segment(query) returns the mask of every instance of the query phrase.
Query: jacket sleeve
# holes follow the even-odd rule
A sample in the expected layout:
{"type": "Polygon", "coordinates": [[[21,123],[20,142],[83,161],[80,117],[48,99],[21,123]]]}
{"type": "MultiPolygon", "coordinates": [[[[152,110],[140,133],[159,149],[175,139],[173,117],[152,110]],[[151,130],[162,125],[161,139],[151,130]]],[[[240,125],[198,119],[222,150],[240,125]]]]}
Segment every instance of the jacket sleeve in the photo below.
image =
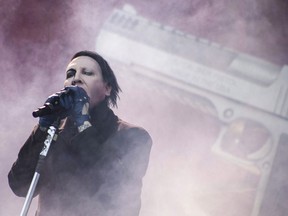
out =
{"type": "MultiPolygon", "coordinates": [[[[14,163],[8,175],[8,179],[9,185],[13,192],[18,196],[25,197],[27,193],[33,177],[38,160],[40,152],[44,145],[44,141],[46,137],[46,132],[41,130],[37,124],[29,137],[19,151],[17,160],[14,163]]],[[[38,194],[34,194],[35,197],[38,194]]]]}
{"type": "Polygon", "coordinates": [[[152,140],[150,136],[144,129],[140,128],[132,128],[125,132],[125,143],[122,143],[127,146],[125,148],[123,145],[121,149],[125,150],[122,155],[120,159],[121,170],[122,185],[120,193],[116,193],[117,198],[115,212],[122,216],[129,215],[139,215],[139,211],[141,207],[141,200],[142,180],[147,170],[152,144],[152,140]],[[121,209],[119,212],[118,210],[121,205],[121,209]]]}
{"type": "MultiPolygon", "coordinates": [[[[111,209],[115,214],[113,215],[126,216],[139,215],[139,211],[141,207],[141,200],[142,180],[147,170],[152,144],[152,140],[149,134],[144,129],[135,127],[120,132],[118,137],[118,145],[117,152],[121,154],[113,154],[109,155],[110,152],[113,152],[113,148],[109,149],[103,157],[114,157],[113,164],[111,164],[111,169],[105,174],[111,182],[111,184],[107,183],[107,191],[110,191],[110,195],[114,197],[111,209]],[[115,156],[119,158],[115,161],[115,156]],[[116,186],[114,189],[114,182],[116,186]]],[[[111,161],[113,160],[106,159],[103,161],[111,161]]]]}
{"type": "Polygon", "coordinates": [[[141,180],[144,176],[146,172],[148,166],[151,148],[152,146],[152,140],[149,134],[144,129],[140,128],[131,128],[126,134],[126,147],[124,148],[122,147],[123,150],[125,150],[121,158],[122,166],[124,166],[128,175],[133,179],[137,180],[141,180]]]}

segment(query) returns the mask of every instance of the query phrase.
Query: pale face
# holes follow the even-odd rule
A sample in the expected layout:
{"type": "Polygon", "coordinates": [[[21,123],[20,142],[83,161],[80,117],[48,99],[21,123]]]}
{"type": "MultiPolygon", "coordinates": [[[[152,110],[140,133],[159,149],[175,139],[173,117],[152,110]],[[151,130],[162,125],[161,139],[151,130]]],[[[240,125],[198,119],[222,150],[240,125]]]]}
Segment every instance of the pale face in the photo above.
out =
{"type": "Polygon", "coordinates": [[[71,61],[68,65],[66,71],[66,79],[64,83],[64,86],[76,85],[83,88],[86,92],[90,99],[90,108],[98,104],[105,99],[105,96],[109,96],[112,88],[108,86],[103,80],[101,69],[98,63],[94,59],[87,56],[79,56],[71,61]]]}

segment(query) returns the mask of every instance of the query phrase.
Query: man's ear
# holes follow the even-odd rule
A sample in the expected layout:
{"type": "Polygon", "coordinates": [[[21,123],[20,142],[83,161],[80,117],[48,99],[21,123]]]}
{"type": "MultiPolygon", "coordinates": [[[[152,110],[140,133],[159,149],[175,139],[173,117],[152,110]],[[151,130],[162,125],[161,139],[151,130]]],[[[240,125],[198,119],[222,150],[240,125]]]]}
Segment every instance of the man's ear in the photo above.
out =
{"type": "Polygon", "coordinates": [[[106,92],[105,90],[105,94],[106,96],[110,96],[112,88],[111,86],[106,83],[105,88],[106,92]]]}

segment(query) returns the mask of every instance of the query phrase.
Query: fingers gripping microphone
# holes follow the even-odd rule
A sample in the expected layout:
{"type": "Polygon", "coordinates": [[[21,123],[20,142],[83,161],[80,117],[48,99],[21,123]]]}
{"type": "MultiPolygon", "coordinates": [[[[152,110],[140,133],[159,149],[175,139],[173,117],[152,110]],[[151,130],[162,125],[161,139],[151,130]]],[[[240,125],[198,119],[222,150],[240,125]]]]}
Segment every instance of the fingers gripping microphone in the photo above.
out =
{"type": "Polygon", "coordinates": [[[64,89],[59,92],[49,97],[45,104],[32,112],[33,117],[40,117],[63,111],[64,109],[65,111],[65,107],[62,106],[60,102],[60,97],[65,94],[68,94],[69,90],[70,89],[64,89]]]}

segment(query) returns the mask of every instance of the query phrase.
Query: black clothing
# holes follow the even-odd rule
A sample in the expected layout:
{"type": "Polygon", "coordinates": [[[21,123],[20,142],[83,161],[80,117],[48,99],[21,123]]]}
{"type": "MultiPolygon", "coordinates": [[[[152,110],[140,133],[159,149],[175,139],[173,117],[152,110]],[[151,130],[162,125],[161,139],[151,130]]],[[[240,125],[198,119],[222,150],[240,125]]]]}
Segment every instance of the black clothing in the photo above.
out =
{"type": "MultiPolygon", "coordinates": [[[[140,200],[142,180],[147,168],[152,141],[149,135],[144,129],[130,125],[120,120],[103,102],[95,108],[91,113],[91,122],[92,126],[79,133],[69,117],[59,131],[58,137],[56,142],[52,143],[42,171],[35,195],[39,194],[39,207],[37,211],[38,216],[115,216],[138,216],[141,204],[140,200]]],[[[37,125],[34,130],[19,152],[17,161],[13,165],[8,177],[10,186],[16,195],[25,197],[29,187],[33,176],[37,161],[45,139],[48,133],[41,131],[37,125]]]]}

